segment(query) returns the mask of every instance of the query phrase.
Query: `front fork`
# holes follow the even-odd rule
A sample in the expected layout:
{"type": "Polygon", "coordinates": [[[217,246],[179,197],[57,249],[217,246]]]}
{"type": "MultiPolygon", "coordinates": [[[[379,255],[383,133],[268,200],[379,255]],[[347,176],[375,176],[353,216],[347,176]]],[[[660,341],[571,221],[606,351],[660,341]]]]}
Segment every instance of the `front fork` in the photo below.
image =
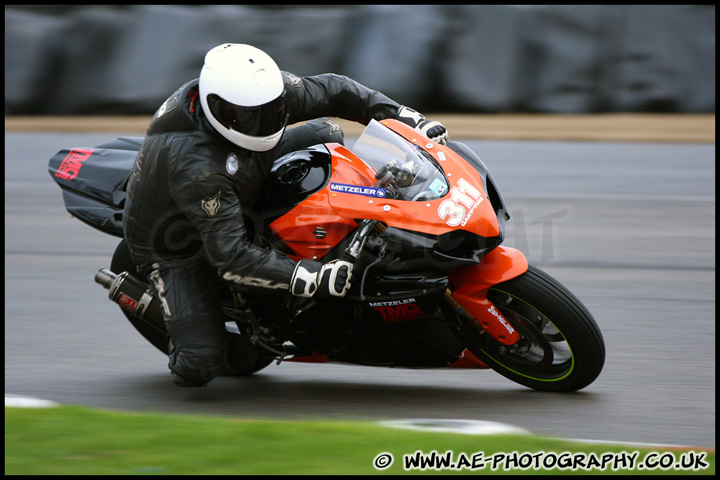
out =
{"type": "Polygon", "coordinates": [[[528,269],[528,262],[523,253],[515,249],[501,246],[496,248],[483,257],[479,264],[452,271],[449,276],[450,284],[456,286],[452,292],[449,288],[445,293],[445,299],[457,314],[462,317],[470,317],[479,324],[482,329],[499,342],[505,345],[512,345],[520,341],[520,336],[499,310],[487,297],[488,290],[493,286],[521,275],[528,269]]]}

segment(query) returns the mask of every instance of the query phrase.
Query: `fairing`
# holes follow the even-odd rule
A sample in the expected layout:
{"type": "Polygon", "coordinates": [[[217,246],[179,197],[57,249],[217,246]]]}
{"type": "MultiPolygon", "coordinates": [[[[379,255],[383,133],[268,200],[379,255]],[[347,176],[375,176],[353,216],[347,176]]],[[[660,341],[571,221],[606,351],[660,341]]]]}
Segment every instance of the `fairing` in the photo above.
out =
{"type": "Polygon", "coordinates": [[[52,157],[48,167],[50,175],[63,191],[63,198],[67,211],[85,223],[105,233],[122,238],[122,214],[126,195],[125,188],[128,175],[134,162],[143,139],[139,137],[122,137],[93,148],[75,148],[62,150],[52,157]]]}

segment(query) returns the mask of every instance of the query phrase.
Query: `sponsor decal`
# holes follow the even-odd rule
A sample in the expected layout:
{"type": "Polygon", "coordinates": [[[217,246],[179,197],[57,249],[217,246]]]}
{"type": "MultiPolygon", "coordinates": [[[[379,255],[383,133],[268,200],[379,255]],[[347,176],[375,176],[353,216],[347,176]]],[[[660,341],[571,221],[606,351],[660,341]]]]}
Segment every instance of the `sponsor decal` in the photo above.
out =
{"type": "Polygon", "coordinates": [[[434,193],[439,196],[442,196],[443,192],[445,192],[447,185],[441,180],[437,178],[431,182],[431,183],[428,188],[434,193]]]}
{"type": "Polygon", "coordinates": [[[395,306],[407,304],[416,302],[415,298],[409,298],[411,299],[406,299],[394,301],[376,302],[369,302],[369,307],[382,307],[395,306]]]}
{"type": "Polygon", "coordinates": [[[368,305],[381,315],[383,320],[379,323],[390,323],[401,322],[425,317],[426,315],[415,302],[414,298],[395,301],[381,302],[370,302],[368,305]]]}
{"type": "Polygon", "coordinates": [[[118,300],[118,304],[122,307],[131,312],[135,312],[138,306],[138,302],[130,297],[123,293],[118,300]]]}
{"type": "Polygon", "coordinates": [[[224,280],[233,282],[237,284],[253,287],[259,287],[271,289],[280,289],[289,290],[290,288],[289,284],[280,282],[275,282],[271,280],[234,274],[230,272],[225,272],[222,277],[224,280]]]}
{"type": "Polygon", "coordinates": [[[95,149],[71,149],[68,154],[63,160],[54,176],[67,180],[72,180],[76,178],[85,161],[91,156],[95,149]]]}
{"type": "Polygon", "coordinates": [[[204,211],[211,217],[216,215],[221,205],[220,199],[221,191],[220,191],[215,195],[208,199],[201,201],[201,206],[204,211]]]}
{"type": "Polygon", "coordinates": [[[465,226],[470,219],[476,209],[484,199],[479,190],[462,178],[458,180],[458,185],[454,187],[450,190],[450,198],[441,203],[438,209],[438,213],[441,219],[447,218],[447,224],[452,227],[465,226]]]}
{"type": "Polygon", "coordinates": [[[368,196],[379,198],[386,198],[386,190],[382,188],[370,187],[358,186],[345,184],[335,183],[331,183],[330,188],[331,191],[337,192],[354,194],[368,196]]]}
{"type": "Polygon", "coordinates": [[[513,334],[515,331],[512,327],[502,315],[496,310],[494,306],[491,306],[488,310],[489,314],[490,313],[497,318],[499,322],[503,324],[510,334],[513,334]]]}
{"type": "Polygon", "coordinates": [[[230,153],[227,158],[226,163],[226,168],[229,174],[233,175],[234,174],[238,171],[238,158],[234,153],[230,153]]]}

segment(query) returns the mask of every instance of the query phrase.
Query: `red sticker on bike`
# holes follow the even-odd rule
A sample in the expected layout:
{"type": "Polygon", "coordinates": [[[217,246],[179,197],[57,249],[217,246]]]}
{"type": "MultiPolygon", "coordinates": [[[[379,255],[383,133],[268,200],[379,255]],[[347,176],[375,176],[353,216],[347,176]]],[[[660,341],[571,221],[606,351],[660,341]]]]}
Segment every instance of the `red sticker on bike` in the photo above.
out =
{"type": "Polygon", "coordinates": [[[122,307],[131,312],[135,312],[138,306],[138,302],[133,299],[125,294],[121,294],[120,298],[118,300],[118,304],[122,307]]]}
{"type": "Polygon", "coordinates": [[[406,300],[387,302],[372,302],[369,304],[372,309],[379,313],[380,313],[383,319],[381,323],[390,323],[399,322],[426,317],[426,315],[415,302],[415,299],[408,299],[406,300]]]}
{"type": "Polygon", "coordinates": [[[95,150],[93,149],[71,149],[68,154],[63,160],[56,172],[54,176],[68,180],[72,180],[77,177],[78,174],[83,165],[83,162],[89,158],[95,150]]]}

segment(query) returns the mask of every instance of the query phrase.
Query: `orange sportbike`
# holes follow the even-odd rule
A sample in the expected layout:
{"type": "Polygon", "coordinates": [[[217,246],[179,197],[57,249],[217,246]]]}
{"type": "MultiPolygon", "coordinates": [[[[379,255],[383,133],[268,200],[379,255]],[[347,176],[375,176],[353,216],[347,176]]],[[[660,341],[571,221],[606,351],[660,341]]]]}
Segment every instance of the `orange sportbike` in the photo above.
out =
{"type": "MultiPolygon", "coordinates": [[[[230,375],[249,375],[274,362],[338,362],[376,367],[450,368],[491,369],[513,381],[534,389],[548,391],[576,391],[589,385],[600,375],[606,355],[602,334],[589,311],[565,286],[529,263],[522,252],[502,245],[509,214],[496,184],[483,162],[463,143],[438,144],[397,120],[372,121],[350,149],[340,144],[321,144],[283,156],[274,162],[265,194],[244,218],[252,243],[284,252],[295,260],[310,259],[325,262],[339,259],[354,262],[352,285],[345,297],[315,298],[294,297],[287,289],[257,288],[260,278],[227,278],[223,290],[226,330],[235,334],[234,348],[242,349],[245,366],[226,372],[230,375]]],[[[125,184],[142,138],[121,138],[93,148],[63,150],[50,160],[49,173],[62,188],[66,209],[86,223],[109,234],[122,237],[122,210],[125,184]]],[[[152,289],[141,279],[122,241],[116,250],[109,269],[102,268],[95,276],[137,330],[159,350],[168,353],[167,331],[152,289]]]]}

